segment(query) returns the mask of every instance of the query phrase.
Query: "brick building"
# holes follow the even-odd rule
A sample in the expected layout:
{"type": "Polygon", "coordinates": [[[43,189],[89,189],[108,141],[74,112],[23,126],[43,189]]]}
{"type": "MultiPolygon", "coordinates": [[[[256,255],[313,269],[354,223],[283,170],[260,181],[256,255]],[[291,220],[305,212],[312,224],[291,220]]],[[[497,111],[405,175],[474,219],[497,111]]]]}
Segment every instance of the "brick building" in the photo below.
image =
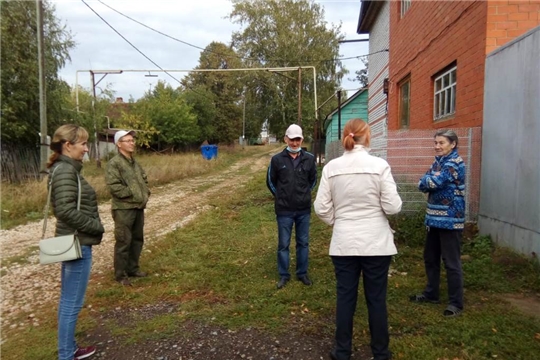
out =
{"type": "MultiPolygon", "coordinates": [[[[481,127],[483,122],[484,78],[486,55],[495,49],[540,24],[540,0],[516,0],[436,1],[414,0],[376,1],[362,0],[357,33],[370,34],[369,81],[370,91],[368,103],[369,112],[368,116],[372,131],[372,153],[386,158],[401,189],[412,189],[401,195],[416,197],[415,184],[433,161],[433,129],[452,128],[458,132],[460,153],[467,165],[467,220],[475,220],[478,209],[480,178],[481,146],[481,127]],[[387,44],[388,53],[380,52],[387,44]]],[[[426,200],[413,198],[405,201],[413,210],[426,200]]]]}
{"type": "Polygon", "coordinates": [[[388,123],[389,129],[426,129],[482,126],[484,73],[486,54],[540,24],[540,0],[472,1],[426,1],[402,0],[390,2],[389,90],[388,123]]]}

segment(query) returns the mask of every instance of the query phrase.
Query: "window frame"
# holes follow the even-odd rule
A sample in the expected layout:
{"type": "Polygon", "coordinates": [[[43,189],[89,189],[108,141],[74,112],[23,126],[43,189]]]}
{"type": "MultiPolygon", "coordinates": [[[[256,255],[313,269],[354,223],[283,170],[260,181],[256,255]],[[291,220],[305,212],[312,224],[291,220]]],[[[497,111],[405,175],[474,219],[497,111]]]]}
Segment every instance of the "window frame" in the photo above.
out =
{"type": "Polygon", "coordinates": [[[410,127],[410,120],[411,98],[411,78],[410,74],[403,79],[398,83],[399,95],[398,107],[399,111],[398,112],[399,127],[405,129],[410,127]],[[407,86],[407,94],[404,98],[404,87],[407,86]],[[403,106],[406,102],[406,108],[403,106]]]}
{"type": "Polygon", "coordinates": [[[401,18],[403,18],[411,6],[412,0],[401,0],[400,3],[400,10],[401,18]]]}
{"type": "Polygon", "coordinates": [[[457,63],[453,63],[433,77],[433,121],[439,121],[454,116],[456,111],[457,78],[457,63]]]}

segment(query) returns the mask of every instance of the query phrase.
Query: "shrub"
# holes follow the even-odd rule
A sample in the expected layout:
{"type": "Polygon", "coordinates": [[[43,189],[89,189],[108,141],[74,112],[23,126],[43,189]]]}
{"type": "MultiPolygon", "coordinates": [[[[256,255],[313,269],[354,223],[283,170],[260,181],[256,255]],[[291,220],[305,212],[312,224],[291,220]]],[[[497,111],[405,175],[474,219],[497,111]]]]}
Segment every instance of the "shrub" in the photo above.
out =
{"type": "Polygon", "coordinates": [[[396,242],[412,247],[423,246],[425,237],[424,211],[417,211],[415,212],[410,212],[402,213],[389,217],[390,225],[395,230],[395,234],[394,234],[396,242]]]}

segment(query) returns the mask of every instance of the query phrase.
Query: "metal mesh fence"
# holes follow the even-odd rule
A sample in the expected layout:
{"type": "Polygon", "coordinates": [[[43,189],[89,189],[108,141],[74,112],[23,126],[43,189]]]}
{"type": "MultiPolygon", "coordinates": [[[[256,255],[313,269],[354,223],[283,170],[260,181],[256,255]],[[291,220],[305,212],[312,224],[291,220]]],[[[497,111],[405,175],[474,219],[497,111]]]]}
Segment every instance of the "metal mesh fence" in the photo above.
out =
{"type": "MultiPolygon", "coordinates": [[[[426,195],[417,190],[418,179],[424,175],[434,161],[434,129],[426,130],[390,130],[383,134],[373,137],[371,141],[372,146],[370,154],[386,159],[392,168],[392,173],[397,184],[400,195],[403,201],[403,207],[402,211],[409,212],[417,211],[425,208],[426,200],[426,195]]],[[[466,166],[466,221],[477,221],[479,205],[480,183],[481,139],[481,127],[475,128],[453,128],[459,138],[458,151],[465,162],[466,166]]],[[[339,140],[326,145],[326,162],[342,155],[343,149],[339,140]]]]}

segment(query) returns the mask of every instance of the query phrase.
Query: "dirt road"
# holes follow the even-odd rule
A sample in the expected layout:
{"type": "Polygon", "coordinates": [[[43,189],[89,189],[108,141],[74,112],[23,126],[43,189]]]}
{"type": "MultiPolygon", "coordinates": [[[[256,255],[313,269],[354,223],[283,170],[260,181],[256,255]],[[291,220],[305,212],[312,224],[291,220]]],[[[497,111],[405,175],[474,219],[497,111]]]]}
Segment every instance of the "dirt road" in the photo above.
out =
{"type": "MultiPolygon", "coordinates": [[[[39,266],[37,244],[42,230],[42,221],[21,226],[10,230],[0,230],[2,269],[1,288],[2,292],[2,329],[9,328],[13,329],[25,327],[29,322],[38,327],[40,319],[36,309],[48,304],[56,304],[59,293],[60,281],[60,264],[39,266]],[[19,263],[3,263],[7,259],[13,259],[20,258],[19,263]],[[26,320],[14,321],[22,314],[26,315],[26,320]]],[[[241,160],[232,166],[220,172],[184,180],[153,189],[146,211],[145,240],[148,245],[162,236],[188,223],[199,214],[209,208],[208,201],[213,194],[230,192],[244,185],[255,176],[261,176],[269,161],[272,150],[241,160]]],[[[114,227],[110,209],[110,201],[99,205],[100,215],[106,231],[102,243],[93,249],[93,274],[112,274],[114,240],[113,235],[114,227]]],[[[55,219],[51,217],[48,221],[47,236],[52,236],[55,225],[55,219]]]]}

